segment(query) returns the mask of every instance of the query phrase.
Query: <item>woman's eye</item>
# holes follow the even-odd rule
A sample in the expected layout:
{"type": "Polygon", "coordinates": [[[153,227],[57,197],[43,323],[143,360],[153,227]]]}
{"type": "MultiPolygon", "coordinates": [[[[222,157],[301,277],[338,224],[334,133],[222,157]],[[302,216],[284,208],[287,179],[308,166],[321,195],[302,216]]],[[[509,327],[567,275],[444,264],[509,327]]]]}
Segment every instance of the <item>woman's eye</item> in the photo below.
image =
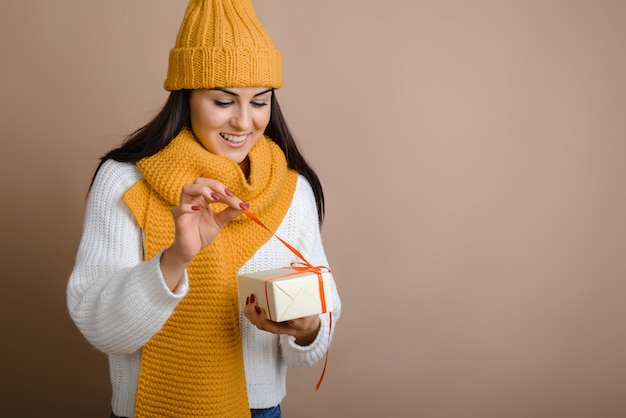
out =
{"type": "Polygon", "coordinates": [[[215,105],[223,108],[227,107],[233,103],[230,101],[224,101],[214,100],[215,105]]]}
{"type": "Polygon", "coordinates": [[[251,102],[251,105],[256,108],[260,108],[266,106],[267,106],[267,102],[251,102]]]}

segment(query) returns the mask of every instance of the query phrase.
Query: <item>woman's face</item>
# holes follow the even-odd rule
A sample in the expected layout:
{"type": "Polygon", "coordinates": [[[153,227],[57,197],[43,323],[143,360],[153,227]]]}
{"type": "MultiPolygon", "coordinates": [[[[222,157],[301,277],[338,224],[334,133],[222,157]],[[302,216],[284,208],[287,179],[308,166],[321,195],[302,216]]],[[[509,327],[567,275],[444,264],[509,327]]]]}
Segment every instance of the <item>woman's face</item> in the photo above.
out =
{"type": "Polygon", "coordinates": [[[237,88],[224,88],[192,90],[190,98],[190,109],[192,130],[202,145],[211,153],[229,158],[238,163],[244,161],[249,152],[263,134],[270,119],[270,104],[272,89],[261,87],[239,87],[237,88]]]}

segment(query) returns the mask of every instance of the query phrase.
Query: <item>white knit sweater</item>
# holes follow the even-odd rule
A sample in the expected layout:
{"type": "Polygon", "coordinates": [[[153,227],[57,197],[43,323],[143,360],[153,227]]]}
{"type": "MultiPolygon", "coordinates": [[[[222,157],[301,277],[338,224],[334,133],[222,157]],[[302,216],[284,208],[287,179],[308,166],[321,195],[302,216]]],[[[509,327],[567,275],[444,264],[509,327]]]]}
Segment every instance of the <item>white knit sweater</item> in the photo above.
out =
{"type": "MultiPolygon", "coordinates": [[[[161,328],[188,291],[187,276],[173,293],[167,288],[159,264],[161,252],[149,261],[143,261],[142,232],[128,208],[120,199],[125,191],[142,178],[134,164],[107,160],[98,171],[87,201],[84,226],[75,266],[70,278],[67,291],[67,301],[70,314],[79,329],[91,344],[108,355],[112,388],[112,409],[118,416],[133,417],[142,346],[161,328]]],[[[329,314],[321,315],[322,325],[317,338],[311,345],[304,347],[296,345],[293,337],[277,335],[257,330],[239,309],[249,404],[251,408],[268,408],[279,404],[286,394],[286,368],[309,366],[324,358],[329,342],[329,314]]],[[[294,246],[314,265],[328,265],[321,240],[314,197],[309,183],[300,175],[291,205],[277,232],[278,236],[294,246]]],[[[276,238],[272,238],[241,267],[240,274],[282,267],[298,259],[276,238]]],[[[341,305],[334,281],[332,281],[333,302],[334,306],[332,331],[340,315],[341,305]]]]}

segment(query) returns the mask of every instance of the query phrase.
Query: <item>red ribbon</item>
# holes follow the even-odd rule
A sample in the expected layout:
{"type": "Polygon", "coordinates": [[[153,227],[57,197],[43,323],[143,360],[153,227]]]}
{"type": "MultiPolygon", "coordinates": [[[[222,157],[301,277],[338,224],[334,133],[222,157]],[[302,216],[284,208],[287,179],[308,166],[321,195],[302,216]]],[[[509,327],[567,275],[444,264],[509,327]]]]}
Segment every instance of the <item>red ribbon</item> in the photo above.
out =
{"type": "MultiPolygon", "coordinates": [[[[243,209],[243,213],[249,218],[269,232],[275,237],[302,261],[302,263],[296,262],[291,262],[291,268],[297,272],[293,274],[298,274],[304,272],[313,272],[317,274],[319,286],[320,298],[322,306],[322,312],[325,313],[327,312],[322,272],[330,272],[329,268],[325,266],[314,266],[296,249],[291,245],[279,237],[272,231],[250,211],[246,209],[243,209]]],[[[316,390],[319,390],[325,374],[328,360],[328,350],[327,348],[325,361],[321,375],[316,386],[316,390]]],[[[329,312],[329,345],[332,329],[332,312],[329,312]]],[[[267,303],[268,309],[269,311],[269,303],[267,303]]],[[[266,287],[268,281],[273,279],[269,279],[266,283],[266,287]]],[[[283,278],[287,276],[279,276],[283,278]]],[[[267,289],[266,291],[266,299],[267,297],[267,289]]]]}

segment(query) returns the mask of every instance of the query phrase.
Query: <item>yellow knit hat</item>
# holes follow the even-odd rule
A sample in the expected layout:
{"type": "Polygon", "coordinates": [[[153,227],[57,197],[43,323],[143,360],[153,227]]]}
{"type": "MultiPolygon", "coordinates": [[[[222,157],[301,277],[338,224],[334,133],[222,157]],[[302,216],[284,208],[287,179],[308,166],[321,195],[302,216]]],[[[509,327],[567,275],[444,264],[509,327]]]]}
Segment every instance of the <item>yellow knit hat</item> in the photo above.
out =
{"type": "Polygon", "coordinates": [[[190,0],[177,37],[175,47],[170,51],[168,73],[163,87],[167,90],[194,89],[224,87],[244,87],[249,86],[279,88],[282,84],[281,55],[275,47],[269,35],[256,16],[251,0],[190,0]]]}

